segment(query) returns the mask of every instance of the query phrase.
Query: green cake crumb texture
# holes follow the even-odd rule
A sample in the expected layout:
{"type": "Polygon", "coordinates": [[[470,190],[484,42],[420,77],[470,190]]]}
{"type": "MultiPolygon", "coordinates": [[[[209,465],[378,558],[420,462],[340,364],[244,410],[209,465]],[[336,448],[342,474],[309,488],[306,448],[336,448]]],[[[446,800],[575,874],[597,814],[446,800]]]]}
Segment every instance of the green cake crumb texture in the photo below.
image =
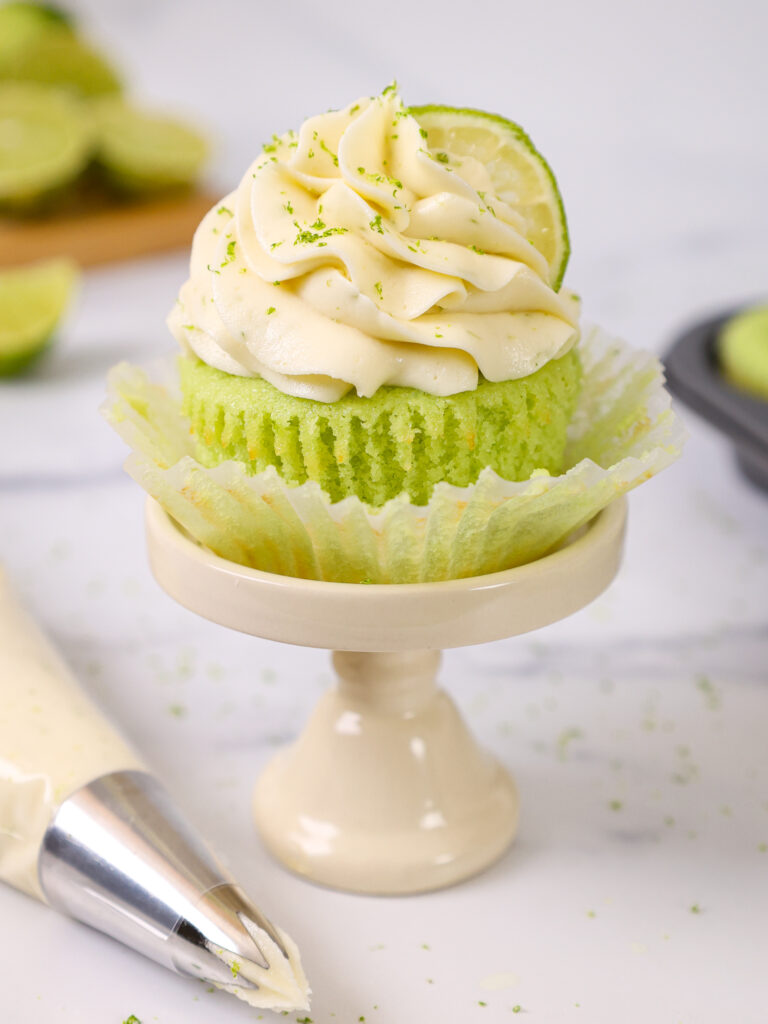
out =
{"type": "Polygon", "coordinates": [[[726,376],[733,385],[764,399],[768,399],[768,305],[751,309],[732,318],[724,327],[719,338],[719,355],[722,368],[726,376]]]}
{"type": "Polygon", "coordinates": [[[561,472],[567,429],[578,395],[581,378],[580,359],[575,349],[523,379],[494,383],[483,380],[476,390],[439,398],[411,388],[383,387],[371,398],[361,398],[352,393],[332,404],[284,395],[263,379],[232,376],[187,356],[180,359],[183,411],[189,417],[200,462],[209,467],[231,459],[243,462],[252,475],[273,465],[286,483],[298,485],[311,478],[319,483],[334,502],[353,494],[375,508],[405,491],[415,505],[427,504],[435,484],[443,480],[460,487],[474,483],[483,468],[490,467],[506,480],[527,480],[537,468],[555,474],[561,472]]]}

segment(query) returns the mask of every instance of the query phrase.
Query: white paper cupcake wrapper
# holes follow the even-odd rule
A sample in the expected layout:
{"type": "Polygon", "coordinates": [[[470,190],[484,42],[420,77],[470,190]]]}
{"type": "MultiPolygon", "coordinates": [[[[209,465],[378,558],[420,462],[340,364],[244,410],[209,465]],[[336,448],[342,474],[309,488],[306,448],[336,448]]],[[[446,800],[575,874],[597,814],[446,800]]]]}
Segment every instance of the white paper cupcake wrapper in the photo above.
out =
{"type": "Polygon", "coordinates": [[[550,551],[615,498],[653,476],[679,457],[686,433],[671,408],[660,362],[650,354],[635,351],[598,328],[587,329],[579,346],[585,378],[569,433],[566,460],[567,472],[554,477],[541,470],[524,482],[506,482],[488,467],[473,485],[462,488],[443,483],[436,486],[428,505],[416,506],[403,494],[375,511],[353,496],[334,504],[315,482],[289,487],[272,468],[250,477],[242,464],[232,461],[207,469],[194,459],[194,441],[166,366],[150,372],[122,363],[111,372],[104,413],[133,451],[125,468],[200,544],[235,562],[278,574],[341,582],[404,583],[460,578],[498,571],[531,561],[550,551]]]}

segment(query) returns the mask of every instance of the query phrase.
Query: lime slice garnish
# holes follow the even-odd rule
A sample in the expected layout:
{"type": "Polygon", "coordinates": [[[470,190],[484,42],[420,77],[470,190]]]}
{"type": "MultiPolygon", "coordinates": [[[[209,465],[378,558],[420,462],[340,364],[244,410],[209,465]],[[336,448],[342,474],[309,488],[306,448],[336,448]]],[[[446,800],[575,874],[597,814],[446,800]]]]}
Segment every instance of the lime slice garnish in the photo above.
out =
{"type": "Polygon", "coordinates": [[[43,352],[50,342],[56,327],[71,297],[78,278],[78,268],[69,260],[55,260],[0,272],[0,375],[7,376],[21,371],[43,352]]]}
{"type": "Polygon", "coordinates": [[[550,284],[556,291],[560,287],[569,257],[570,247],[563,202],[551,169],[520,126],[500,116],[477,110],[428,105],[412,107],[409,111],[427,132],[427,142],[431,151],[446,152],[458,158],[472,156],[487,167],[497,195],[527,219],[529,240],[545,257],[550,267],[550,284]]]}
{"type": "Polygon", "coordinates": [[[86,110],[74,98],[55,90],[30,84],[12,83],[0,86],[0,206],[22,208],[76,177],[89,161],[92,148],[92,129],[86,110]]]}
{"type": "Polygon", "coordinates": [[[0,205],[15,208],[22,208],[76,177],[89,161],[92,148],[92,128],[86,111],[77,100],[56,90],[30,84],[13,83],[0,86],[0,205]]]}
{"type": "Polygon", "coordinates": [[[35,82],[66,89],[86,97],[119,93],[121,88],[120,80],[111,66],[99,53],[67,31],[48,31],[30,39],[26,45],[16,48],[0,61],[0,79],[12,81],[35,82]]]}
{"type": "Polygon", "coordinates": [[[174,119],[141,111],[120,102],[103,101],[96,105],[97,157],[112,181],[121,188],[134,193],[184,187],[195,181],[208,154],[208,146],[205,140],[191,128],[174,119]]]}

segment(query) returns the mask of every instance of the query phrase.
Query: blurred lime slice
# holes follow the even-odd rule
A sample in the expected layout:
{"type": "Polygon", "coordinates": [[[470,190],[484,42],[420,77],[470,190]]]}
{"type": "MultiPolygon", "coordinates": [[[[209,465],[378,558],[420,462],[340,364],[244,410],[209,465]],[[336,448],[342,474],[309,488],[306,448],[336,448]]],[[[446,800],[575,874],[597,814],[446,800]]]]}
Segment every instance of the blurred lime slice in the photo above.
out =
{"type": "Polygon", "coordinates": [[[67,14],[52,6],[27,2],[11,2],[0,7],[0,75],[6,62],[12,55],[20,52],[46,34],[71,34],[71,20],[67,14]]]}
{"type": "Polygon", "coordinates": [[[208,154],[207,141],[190,127],[174,119],[145,112],[118,101],[104,101],[96,104],[97,156],[109,179],[122,190],[136,193],[166,190],[188,186],[196,180],[208,154]]]}
{"type": "Polygon", "coordinates": [[[67,94],[32,84],[11,83],[0,85],[0,206],[17,210],[32,206],[49,193],[68,183],[81,172],[90,159],[92,148],[92,131],[89,117],[82,104],[67,94]]]}
{"type": "Polygon", "coordinates": [[[768,305],[750,309],[734,317],[726,323],[719,336],[718,347],[721,366],[726,376],[734,386],[768,401],[768,305]]]}
{"type": "Polygon", "coordinates": [[[0,80],[33,82],[67,89],[81,96],[88,97],[119,93],[121,88],[120,80],[111,65],[95,50],[68,31],[41,33],[30,39],[26,45],[15,48],[0,61],[0,80]]]}
{"type": "Polygon", "coordinates": [[[426,131],[429,148],[434,151],[450,153],[457,157],[472,156],[488,168],[497,195],[525,217],[529,226],[528,239],[545,257],[550,267],[550,283],[555,290],[559,289],[567,265],[570,249],[566,219],[561,196],[551,169],[520,126],[499,116],[476,110],[438,106],[417,106],[408,110],[426,131]]]}
{"type": "Polygon", "coordinates": [[[70,261],[61,259],[0,272],[0,376],[9,376],[23,370],[43,352],[50,342],[56,327],[71,297],[79,276],[77,267],[70,261]]]}

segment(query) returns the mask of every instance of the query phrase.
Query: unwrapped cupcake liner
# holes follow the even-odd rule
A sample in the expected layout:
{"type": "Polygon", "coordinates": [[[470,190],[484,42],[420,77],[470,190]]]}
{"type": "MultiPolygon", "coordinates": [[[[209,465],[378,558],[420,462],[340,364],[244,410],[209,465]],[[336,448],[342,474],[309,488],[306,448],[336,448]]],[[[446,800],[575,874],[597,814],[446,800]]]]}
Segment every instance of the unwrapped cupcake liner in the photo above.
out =
{"type": "Polygon", "coordinates": [[[428,504],[416,507],[404,493],[375,510],[354,496],[334,504],[315,481],[292,487],[282,481],[274,467],[251,477],[241,463],[230,461],[208,469],[194,458],[194,438],[183,412],[173,367],[166,364],[147,370],[121,363],[111,371],[104,414],[133,451],[126,463],[127,472],[199,543],[223,558],[271,573],[325,581],[367,583],[408,583],[454,579],[496,572],[535,560],[558,546],[609,503],[666,467],[680,455],[686,432],[672,410],[660,362],[649,353],[635,351],[598,328],[586,329],[579,346],[583,369],[582,392],[570,427],[563,474],[552,476],[542,469],[523,482],[508,482],[487,467],[468,488],[438,483],[428,504]]]}

